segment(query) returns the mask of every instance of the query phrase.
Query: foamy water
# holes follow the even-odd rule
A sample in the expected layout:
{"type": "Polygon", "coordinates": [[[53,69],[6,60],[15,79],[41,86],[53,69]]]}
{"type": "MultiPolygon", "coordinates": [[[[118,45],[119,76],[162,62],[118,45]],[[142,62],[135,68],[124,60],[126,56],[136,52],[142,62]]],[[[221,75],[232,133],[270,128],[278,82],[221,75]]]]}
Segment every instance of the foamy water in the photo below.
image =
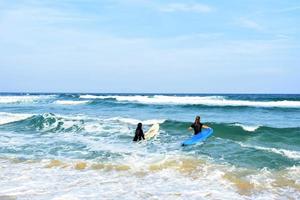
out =
{"type": "Polygon", "coordinates": [[[257,125],[248,125],[236,123],[236,124],[233,125],[238,126],[239,126],[243,128],[245,130],[250,132],[254,132],[256,130],[261,126],[257,125]]]}
{"type": "Polygon", "coordinates": [[[298,180],[299,182],[299,168],[291,168],[274,173],[270,171],[264,170],[258,172],[245,169],[237,169],[224,165],[216,165],[203,160],[197,160],[188,157],[172,156],[166,156],[160,159],[134,160],[139,165],[135,165],[125,160],[122,164],[89,162],[77,160],[51,160],[31,161],[21,162],[17,160],[10,161],[1,159],[1,179],[6,181],[0,181],[0,195],[14,197],[18,199],[119,199],[121,195],[125,199],[217,199],[221,197],[224,199],[278,199],[285,198],[296,199],[300,198],[298,180]]]}
{"type": "Polygon", "coordinates": [[[202,97],[192,96],[166,96],[162,95],[146,96],[137,95],[133,96],[126,96],[110,95],[106,96],[86,95],[81,95],[80,98],[85,99],[109,99],[113,98],[121,102],[133,102],[147,104],[173,104],[186,105],[184,104],[191,105],[196,105],[219,106],[240,106],[263,107],[281,107],[300,108],[300,101],[289,101],[285,100],[281,101],[260,101],[238,100],[233,100],[227,99],[221,96],[206,96],[202,97]]]}
{"type": "Polygon", "coordinates": [[[262,150],[271,152],[282,155],[289,158],[297,160],[300,160],[300,153],[299,151],[295,151],[283,149],[273,148],[264,147],[253,145],[241,143],[239,141],[239,143],[242,147],[253,148],[258,150],[262,150]]]}
{"type": "Polygon", "coordinates": [[[41,95],[0,95],[0,145],[0,199],[35,200],[45,199],[62,200],[127,199],[274,199],[300,199],[300,153],[299,127],[300,121],[299,108],[295,107],[300,97],[283,95],[250,97],[241,95],[234,96],[216,95],[116,95],[45,94],[41,95]],[[193,135],[188,129],[196,115],[201,115],[202,122],[214,129],[214,134],[204,142],[192,146],[182,147],[181,143],[193,135]],[[159,124],[159,134],[152,139],[136,143],[132,142],[136,126],[141,121],[145,133],[154,124],[159,124]],[[282,102],[290,102],[283,106],[282,102]],[[268,102],[271,106],[265,106],[268,102]]]}
{"type": "Polygon", "coordinates": [[[33,115],[29,114],[16,114],[12,113],[0,112],[0,125],[6,124],[9,123],[18,121],[23,120],[30,117],[31,116],[33,115]]]}
{"type": "Polygon", "coordinates": [[[19,103],[30,103],[37,102],[41,100],[45,100],[50,99],[55,97],[55,95],[27,95],[23,96],[0,96],[0,104],[4,104],[19,103]]]}

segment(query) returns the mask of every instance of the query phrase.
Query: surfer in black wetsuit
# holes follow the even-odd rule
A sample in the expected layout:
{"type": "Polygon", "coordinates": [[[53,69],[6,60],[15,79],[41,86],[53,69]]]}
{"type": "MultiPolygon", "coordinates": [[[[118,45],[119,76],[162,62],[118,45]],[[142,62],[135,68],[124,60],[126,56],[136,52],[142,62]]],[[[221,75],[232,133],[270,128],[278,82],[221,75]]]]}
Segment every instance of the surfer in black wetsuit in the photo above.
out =
{"type": "Polygon", "coordinates": [[[144,134],[142,128],[142,123],[138,123],[135,133],[135,135],[133,139],[133,141],[139,141],[143,139],[144,141],[145,139],[144,134]]]}
{"type": "Polygon", "coordinates": [[[196,116],[195,121],[189,128],[189,130],[193,130],[195,135],[199,134],[201,132],[202,128],[209,128],[209,127],[205,125],[200,122],[200,116],[196,116]]]}

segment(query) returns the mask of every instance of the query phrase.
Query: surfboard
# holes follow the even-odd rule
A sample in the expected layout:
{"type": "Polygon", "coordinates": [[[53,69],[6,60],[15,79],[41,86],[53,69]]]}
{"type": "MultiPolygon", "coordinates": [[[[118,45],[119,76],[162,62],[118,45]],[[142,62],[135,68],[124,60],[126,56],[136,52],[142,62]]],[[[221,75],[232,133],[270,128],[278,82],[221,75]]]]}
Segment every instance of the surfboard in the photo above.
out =
{"type": "Polygon", "coordinates": [[[153,124],[149,130],[144,134],[145,138],[145,139],[149,139],[157,135],[158,135],[159,131],[159,124],[157,123],[155,124],[153,124]]]}
{"type": "Polygon", "coordinates": [[[182,144],[182,146],[192,145],[205,140],[210,136],[213,134],[213,129],[211,128],[203,128],[201,132],[196,135],[195,135],[189,139],[185,140],[182,144]]]}

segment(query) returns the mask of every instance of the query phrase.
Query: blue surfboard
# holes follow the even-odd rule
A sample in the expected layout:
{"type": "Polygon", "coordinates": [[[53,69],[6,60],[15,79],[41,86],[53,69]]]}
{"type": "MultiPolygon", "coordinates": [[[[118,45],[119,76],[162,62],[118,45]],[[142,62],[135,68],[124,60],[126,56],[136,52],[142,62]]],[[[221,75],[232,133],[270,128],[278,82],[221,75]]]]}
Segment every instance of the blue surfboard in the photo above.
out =
{"type": "Polygon", "coordinates": [[[205,140],[210,136],[213,134],[213,129],[211,128],[203,128],[201,132],[196,135],[195,135],[189,139],[185,140],[182,144],[182,146],[192,145],[205,140]]]}

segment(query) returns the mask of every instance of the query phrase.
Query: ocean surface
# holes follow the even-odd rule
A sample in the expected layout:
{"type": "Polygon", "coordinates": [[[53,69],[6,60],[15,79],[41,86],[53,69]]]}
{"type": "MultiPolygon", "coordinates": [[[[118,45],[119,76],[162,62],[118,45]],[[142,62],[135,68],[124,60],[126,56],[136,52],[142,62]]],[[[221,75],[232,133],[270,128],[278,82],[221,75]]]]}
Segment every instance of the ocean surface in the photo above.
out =
{"type": "Polygon", "coordinates": [[[61,200],[132,199],[241,199],[300,199],[300,95],[228,94],[82,94],[40,94],[0,93],[0,199],[34,200],[45,199],[61,200]],[[187,130],[197,114],[201,116],[201,121],[214,129],[214,134],[204,142],[192,146],[182,147],[181,143],[193,134],[187,130]],[[137,122],[142,122],[144,131],[150,128],[153,123],[160,123],[159,135],[155,138],[137,143],[132,142],[137,122]]]}

